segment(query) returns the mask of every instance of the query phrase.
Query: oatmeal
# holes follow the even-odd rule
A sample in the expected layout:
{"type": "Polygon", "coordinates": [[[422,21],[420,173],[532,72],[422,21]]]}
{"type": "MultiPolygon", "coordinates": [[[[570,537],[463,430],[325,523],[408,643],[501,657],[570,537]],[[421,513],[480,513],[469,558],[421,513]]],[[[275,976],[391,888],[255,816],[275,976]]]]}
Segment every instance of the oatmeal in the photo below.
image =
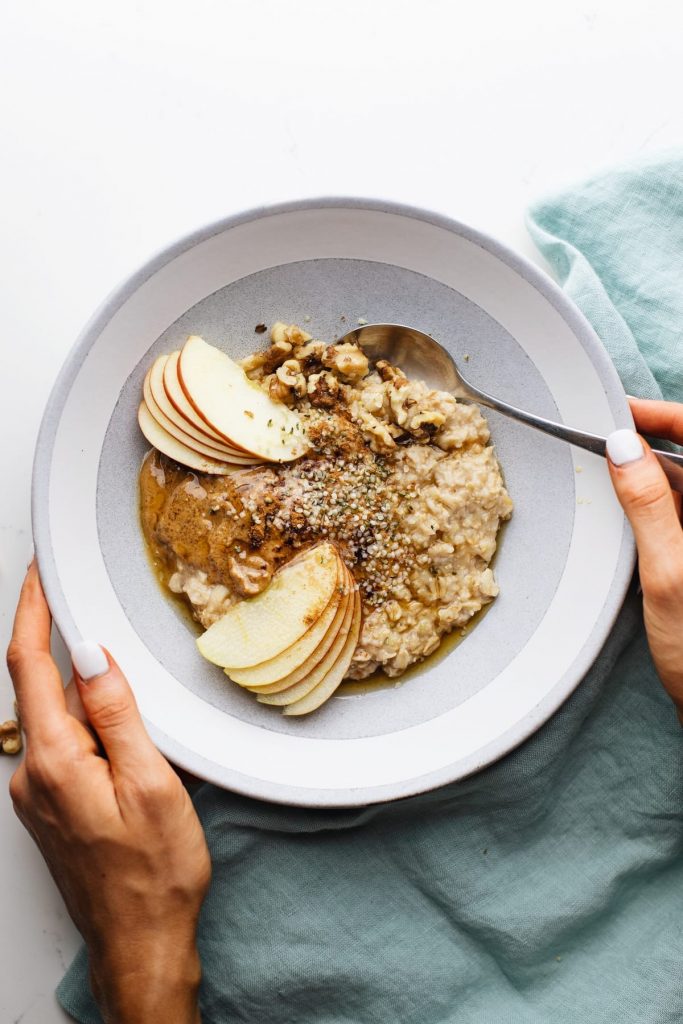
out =
{"type": "Polygon", "coordinates": [[[142,519],[146,537],[165,584],[187,601],[196,620],[207,629],[238,601],[257,595],[268,586],[274,573],[297,553],[322,540],[333,542],[358,585],[362,602],[362,631],[345,678],[362,679],[379,668],[395,677],[436,649],[443,635],[462,627],[499,593],[491,568],[499,527],[513,511],[480,409],[411,379],[385,361],[373,365],[355,344],[328,345],[295,326],[273,325],[270,346],[242,361],[243,370],[272,398],[299,414],[311,447],[307,454],[288,463],[246,466],[222,476],[193,472],[154,451],[147,456],[141,472],[142,519]]]}

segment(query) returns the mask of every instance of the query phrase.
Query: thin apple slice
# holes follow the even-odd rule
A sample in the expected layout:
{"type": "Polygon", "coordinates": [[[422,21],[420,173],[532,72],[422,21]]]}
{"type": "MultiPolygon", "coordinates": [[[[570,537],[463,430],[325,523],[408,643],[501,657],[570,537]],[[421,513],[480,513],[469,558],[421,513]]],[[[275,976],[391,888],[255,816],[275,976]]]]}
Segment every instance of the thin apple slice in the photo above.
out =
{"type": "Polygon", "coordinates": [[[170,354],[163,369],[163,379],[164,389],[170,402],[182,419],[193,426],[202,436],[206,437],[209,443],[215,443],[227,449],[243,455],[248,454],[236,446],[230,445],[216,432],[210,429],[193,408],[182,389],[178,375],[178,364],[180,352],[176,351],[170,354]]]}
{"type": "Polygon", "coordinates": [[[281,403],[273,401],[259,385],[247,377],[243,369],[225,353],[196,336],[190,336],[184,345],[178,361],[178,375],[183,391],[196,412],[208,427],[229,443],[242,448],[249,453],[274,462],[287,462],[302,456],[308,448],[300,416],[281,403]]]}
{"type": "Polygon", "coordinates": [[[197,440],[179,429],[175,423],[168,419],[156,402],[150,387],[150,375],[148,371],[143,386],[144,403],[152,417],[164,431],[186,447],[211,461],[225,462],[233,458],[197,440]]]}
{"type": "Polygon", "coordinates": [[[226,462],[238,466],[257,466],[262,460],[236,453],[226,446],[220,446],[218,441],[210,440],[205,434],[198,437],[188,432],[194,428],[184,421],[171,405],[163,385],[164,366],[168,356],[161,354],[150,371],[149,369],[142,385],[142,391],[147,408],[158,422],[166,431],[190,449],[218,462],[226,462]],[[169,417],[167,411],[173,414],[169,417]],[[188,430],[183,429],[186,425],[188,430]]]}
{"type": "Polygon", "coordinates": [[[332,696],[341,683],[349,667],[356,649],[360,633],[362,616],[360,593],[356,591],[355,596],[353,617],[350,632],[343,651],[335,665],[321,682],[306,696],[296,702],[285,707],[283,713],[287,716],[298,716],[307,714],[317,709],[332,696]]]}
{"type": "Polygon", "coordinates": [[[179,414],[169,399],[165,389],[163,379],[164,369],[169,357],[163,354],[157,358],[146,376],[143,388],[145,400],[152,414],[166,430],[188,446],[216,459],[228,457],[231,461],[243,461],[250,464],[255,461],[220,442],[208,437],[179,414]]]}
{"type": "Polygon", "coordinates": [[[249,686],[250,691],[257,695],[281,693],[301,682],[310,675],[328,653],[343,627],[346,613],[353,590],[353,581],[347,573],[347,579],[342,597],[337,607],[334,619],[319,646],[298,668],[285,677],[267,686],[249,686]]]}
{"type": "Polygon", "coordinates": [[[347,590],[347,581],[344,568],[338,555],[338,566],[336,583],[328,605],[317,620],[298,641],[274,658],[252,667],[240,669],[226,668],[225,673],[238,685],[249,688],[259,688],[278,682],[295,671],[316,652],[325,638],[334,620],[341,600],[347,590]]]}
{"type": "Polygon", "coordinates": [[[163,385],[164,369],[169,358],[166,353],[157,357],[146,375],[143,385],[143,392],[150,411],[154,412],[149,400],[150,394],[165,419],[176,425],[186,435],[208,446],[210,445],[222,454],[227,454],[229,449],[216,439],[210,438],[181,417],[169,399],[163,385]]]}
{"type": "Polygon", "coordinates": [[[326,654],[307,676],[294,685],[280,692],[269,695],[256,695],[259,703],[277,706],[284,706],[295,703],[304,698],[322,683],[333,669],[345,650],[352,626],[355,607],[355,590],[347,595],[344,619],[337,635],[333,643],[326,654]]]}
{"type": "Polygon", "coordinates": [[[192,450],[172,436],[154,419],[145,402],[141,402],[138,411],[138,423],[143,434],[152,446],[176,462],[201,472],[217,475],[226,475],[231,471],[231,467],[226,462],[209,459],[192,450]]]}
{"type": "Polygon", "coordinates": [[[196,641],[201,654],[210,661],[224,668],[228,665],[235,669],[250,667],[276,657],[301,638],[326,609],[336,585],[338,558],[336,550],[328,541],[309,549],[276,572],[269,586],[257,596],[240,602],[233,606],[196,641]]]}

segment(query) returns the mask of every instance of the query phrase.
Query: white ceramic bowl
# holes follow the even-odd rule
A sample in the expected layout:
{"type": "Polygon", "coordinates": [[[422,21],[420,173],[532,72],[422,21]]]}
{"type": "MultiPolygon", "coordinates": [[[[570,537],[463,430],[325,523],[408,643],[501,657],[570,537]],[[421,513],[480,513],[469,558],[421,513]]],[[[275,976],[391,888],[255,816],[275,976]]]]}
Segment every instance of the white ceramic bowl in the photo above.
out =
{"type": "Polygon", "coordinates": [[[88,324],[65,363],[49,401],[36,449],[33,501],[35,544],[48,600],[67,646],[84,636],[107,644],[127,672],[151,733],[163,753],[183,767],[216,784],[273,801],[314,806],[352,805],[402,797],[463,777],[507,753],[548,718],[574,689],[596,656],[619,610],[633,568],[634,546],[602,461],[493,414],[487,418],[516,508],[494,563],[502,594],[463,643],[411,675],[404,685],[359,696],[336,697],[308,719],[288,719],[256,702],[198,656],[188,623],[158,588],[145,556],[137,516],[137,471],[146,447],[134,420],[142,378],[153,354],[180,346],[188,332],[199,333],[237,357],[256,347],[258,322],[302,322],[315,335],[332,341],[360,319],[410,323],[437,338],[462,360],[473,383],[520,406],[602,434],[632,423],[619,378],[599,340],[585,319],[546,275],[496,242],[456,222],[419,210],[368,200],[322,199],[256,210],[212,225],[177,243],[141,268],[112,295],[88,324]]]}

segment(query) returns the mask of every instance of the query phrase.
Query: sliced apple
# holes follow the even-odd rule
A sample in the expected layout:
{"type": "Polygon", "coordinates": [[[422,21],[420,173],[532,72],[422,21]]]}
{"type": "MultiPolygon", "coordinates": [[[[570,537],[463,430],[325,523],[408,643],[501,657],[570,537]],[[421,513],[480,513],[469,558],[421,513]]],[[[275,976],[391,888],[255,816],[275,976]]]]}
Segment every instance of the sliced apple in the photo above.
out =
{"type": "Polygon", "coordinates": [[[274,576],[269,586],[257,596],[240,602],[233,606],[196,641],[201,654],[210,661],[224,668],[228,666],[237,669],[254,666],[277,656],[299,640],[323,613],[330,600],[337,581],[338,554],[332,544],[323,542],[308,550],[282,567],[274,576]]]}
{"type": "Polygon", "coordinates": [[[350,621],[345,625],[345,617],[349,604],[352,603],[353,580],[346,571],[347,580],[342,597],[338,604],[334,619],[319,646],[299,667],[278,681],[266,686],[249,686],[250,691],[257,695],[266,695],[280,693],[291,688],[308,677],[321,662],[337,639],[342,628],[350,628],[350,621]]]}
{"type": "Polygon", "coordinates": [[[354,603],[353,617],[350,632],[344,648],[333,668],[329,672],[322,681],[303,698],[286,706],[283,713],[287,716],[296,716],[308,714],[318,708],[331,697],[341,683],[349,667],[356,649],[360,633],[362,615],[360,594],[356,591],[354,603]]]}
{"type": "Polygon", "coordinates": [[[323,682],[334,668],[346,649],[353,623],[353,618],[355,610],[355,591],[348,595],[343,623],[333,643],[326,654],[307,676],[294,685],[280,692],[269,695],[257,695],[257,699],[260,703],[278,706],[284,706],[294,704],[303,699],[323,682]]]}
{"type": "Polygon", "coordinates": [[[182,431],[175,423],[168,419],[155,400],[150,387],[150,373],[148,372],[143,385],[143,391],[144,401],[150,414],[160,427],[186,447],[199,454],[213,461],[226,462],[228,458],[232,458],[212,447],[199,441],[182,431]]]}
{"type": "Polygon", "coordinates": [[[208,443],[215,443],[238,454],[247,455],[245,451],[229,443],[216,432],[209,427],[196,412],[183,391],[178,374],[179,351],[175,351],[169,355],[163,369],[163,381],[164,389],[171,404],[186,423],[191,424],[200,434],[208,439],[208,443]]]}
{"type": "Polygon", "coordinates": [[[338,563],[336,583],[329,602],[321,615],[299,640],[276,657],[252,667],[240,669],[226,668],[225,672],[238,685],[250,688],[266,687],[288,676],[295,671],[317,651],[324,640],[335,618],[341,599],[345,596],[348,586],[345,569],[338,555],[338,563]]]}
{"type": "Polygon", "coordinates": [[[154,419],[145,402],[141,402],[138,411],[138,421],[141,431],[150,444],[168,457],[181,464],[201,472],[217,475],[226,475],[231,471],[231,467],[226,462],[210,459],[189,448],[170,434],[154,419]]]}
{"type": "Polygon", "coordinates": [[[187,446],[216,459],[227,457],[234,461],[244,461],[251,464],[255,461],[220,442],[208,437],[183,418],[177,411],[170,401],[164,387],[163,380],[164,368],[169,357],[163,354],[157,358],[148,372],[143,385],[144,396],[151,413],[166,430],[187,446]]]}
{"type": "Polygon", "coordinates": [[[225,353],[196,336],[191,336],[184,345],[178,361],[178,375],[182,389],[191,405],[204,424],[230,444],[242,448],[248,453],[274,462],[287,462],[302,456],[308,448],[300,416],[281,403],[273,401],[258,384],[247,377],[243,369],[225,353]]]}
{"type": "Polygon", "coordinates": [[[150,371],[148,370],[142,386],[142,392],[146,406],[161,427],[191,450],[218,462],[226,462],[240,466],[253,466],[262,461],[242,454],[238,455],[226,446],[220,447],[218,441],[214,442],[204,435],[197,436],[189,431],[194,429],[190,424],[186,424],[172,406],[164,389],[164,368],[168,356],[161,354],[150,371]]]}

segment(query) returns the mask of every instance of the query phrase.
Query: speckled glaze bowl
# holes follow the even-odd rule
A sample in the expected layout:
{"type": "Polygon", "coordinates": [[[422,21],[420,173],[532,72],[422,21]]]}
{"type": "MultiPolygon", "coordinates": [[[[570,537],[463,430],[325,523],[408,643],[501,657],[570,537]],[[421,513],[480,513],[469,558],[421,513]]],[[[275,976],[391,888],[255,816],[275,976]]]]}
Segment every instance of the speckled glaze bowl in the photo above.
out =
{"type": "Polygon", "coordinates": [[[238,359],[259,344],[254,325],[279,319],[305,324],[314,336],[333,340],[360,320],[409,323],[434,336],[462,361],[473,383],[519,406],[601,434],[632,423],[619,377],[592,328],[554,283],[534,266],[483,234],[441,216],[384,202],[339,198],[304,201],[247,212],[212,225],[176,243],[140,269],[109,298],[86,327],[60,373],[46,410],[36,452],[33,499],[35,544],[48,600],[67,646],[85,637],[107,644],[127,672],[151,734],[163,753],[185,769],[226,788],[277,802],[315,806],[357,805],[406,796],[461,778],[501,757],[537,729],[571,693],[595,658],[620,608],[633,567],[634,544],[610,485],[605,462],[490,413],[488,420],[515,508],[494,563],[501,594],[464,641],[412,672],[402,685],[335,697],[307,719],[288,719],[254,701],[198,655],[190,622],[159,589],[146,557],[138,519],[137,474],[146,447],[135,418],[143,376],[154,355],[180,346],[188,333],[199,333],[238,359]]]}

